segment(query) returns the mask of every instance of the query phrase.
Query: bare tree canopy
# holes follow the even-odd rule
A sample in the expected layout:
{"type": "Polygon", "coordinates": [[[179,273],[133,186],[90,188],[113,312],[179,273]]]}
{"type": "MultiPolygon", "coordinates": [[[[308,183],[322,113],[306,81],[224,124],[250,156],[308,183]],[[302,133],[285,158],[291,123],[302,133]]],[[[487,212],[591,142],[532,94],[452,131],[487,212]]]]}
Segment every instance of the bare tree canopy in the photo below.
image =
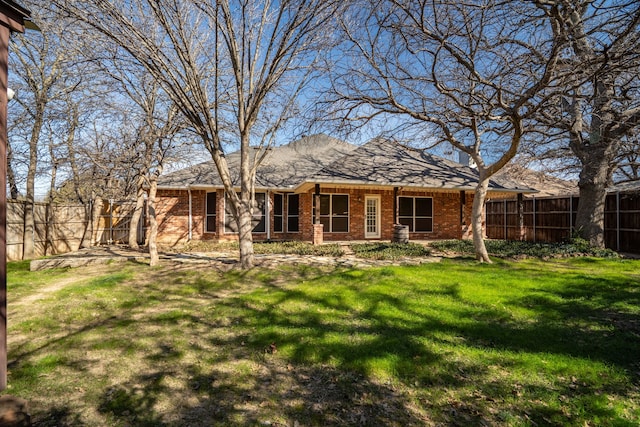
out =
{"type": "Polygon", "coordinates": [[[552,2],[559,5],[559,12],[553,18],[566,34],[569,44],[563,55],[554,86],[549,89],[559,93],[543,112],[539,120],[551,129],[547,134],[551,139],[560,137],[578,159],[580,170],[579,188],[580,196],[576,222],[576,231],[594,246],[604,247],[604,204],[607,186],[611,184],[612,176],[622,155],[640,124],[640,26],[640,3],[632,0],[594,0],[569,1],[552,2]]]}
{"type": "MultiPolygon", "coordinates": [[[[64,29],[61,23],[42,19],[38,9],[34,8],[33,17],[41,25],[42,31],[26,35],[16,34],[10,45],[11,53],[10,57],[12,70],[10,84],[15,92],[14,99],[11,103],[9,151],[9,183],[12,197],[18,197],[20,177],[24,177],[24,195],[28,203],[34,203],[36,177],[43,170],[50,171],[51,187],[55,186],[55,180],[61,158],[67,158],[66,145],[73,139],[77,126],[77,111],[74,107],[74,96],[82,91],[82,66],[76,59],[76,52],[62,36],[64,29]],[[47,160],[42,162],[41,156],[47,160]]],[[[34,224],[33,211],[29,208],[25,212],[25,231],[24,258],[33,257],[33,234],[34,224]]]]}
{"type": "Polygon", "coordinates": [[[350,120],[370,120],[383,116],[400,127],[426,127],[436,142],[445,142],[474,158],[479,174],[479,183],[475,193],[472,218],[474,242],[478,260],[490,262],[482,237],[482,212],[489,178],[507,163],[516,153],[523,135],[531,130],[530,121],[544,100],[541,94],[553,75],[561,44],[558,27],[545,17],[558,12],[555,6],[534,5],[530,2],[505,2],[411,1],[407,0],[365,1],[354,4],[342,25],[342,29],[348,41],[345,59],[332,91],[339,114],[350,120]]]}
{"type": "Polygon", "coordinates": [[[314,64],[320,53],[326,48],[327,36],[332,33],[325,30],[343,2],[319,0],[258,1],[254,2],[220,0],[215,2],[180,0],[134,0],[126,2],[57,0],[55,4],[89,28],[96,30],[150,73],[186,119],[192,129],[210,153],[223,182],[238,224],[241,264],[245,269],[253,266],[253,250],[251,228],[255,170],[269,145],[286,122],[293,117],[299,96],[315,70],[314,64]],[[234,182],[225,157],[226,150],[239,148],[241,152],[240,182],[234,182]]]}

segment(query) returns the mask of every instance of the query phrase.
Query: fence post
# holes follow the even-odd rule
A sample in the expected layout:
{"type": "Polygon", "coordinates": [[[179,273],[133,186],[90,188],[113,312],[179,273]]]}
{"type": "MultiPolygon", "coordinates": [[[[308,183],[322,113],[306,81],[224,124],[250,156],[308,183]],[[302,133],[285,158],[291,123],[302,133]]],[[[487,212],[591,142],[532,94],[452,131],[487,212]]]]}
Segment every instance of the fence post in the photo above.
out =
{"type": "Polygon", "coordinates": [[[616,250],[620,252],[620,193],[618,190],[616,193],[616,246],[616,250]]]}
{"type": "Polygon", "coordinates": [[[109,239],[108,243],[109,245],[113,244],[113,199],[110,199],[109,202],[109,239]]]}
{"type": "Polygon", "coordinates": [[[524,218],[524,198],[523,193],[518,193],[516,201],[517,204],[516,209],[518,225],[518,230],[517,235],[519,241],[525,241],[524,218]]]}
{"type": "Polygon", "coordinates": [[[533,241],[535,244],[536,240],[536,199],[534,194],[532,202],[533,209],[532,207],[533,215],[533,241]]]}
{"type": "Polygon", "coordinates": [[[503,214],[504,220],[503,218],[504,224],[504,240],[508,240],[508,236],[507,219],[507,203],[506,199],[503,199],[503,214]]]}
{"type": "Polygon", "coordinates": [[[570,218],[569,219],[569,237],[571,238],[573,235],[573,197],[574,196],[570,195],[569,200],[570,200],[569,213],[570,218]]]}

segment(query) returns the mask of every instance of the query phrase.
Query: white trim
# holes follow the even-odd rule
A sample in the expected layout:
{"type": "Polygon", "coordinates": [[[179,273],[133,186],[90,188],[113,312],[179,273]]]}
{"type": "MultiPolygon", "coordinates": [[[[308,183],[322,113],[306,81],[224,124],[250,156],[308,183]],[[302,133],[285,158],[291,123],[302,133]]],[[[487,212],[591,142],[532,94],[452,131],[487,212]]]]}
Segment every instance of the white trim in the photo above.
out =
{"type": "Polygon", "coordinates": [[[265,225],[267,236],[267,240],[271,240],[270,219],[271,204],[270,201],[270,194],[271,194],[269,190],[268,189],[265,193],[265,225]]]}
{"type": "MultiPolygon", "coordinates": [[[[192,193],[190,187],[188,190],[188,241],[192,241],[192,193]]],[[[206,199],[206,194],[205,197],[206,199]]]]}
{"type": "MultiPolygon", "coordinates": [[[[408,191],[442,192],[475,191],[476,185],[458,185],[426,186],[418,183],[402,182],[374,182],[358,180],[329,180],[319,181],[315,179],[313,180],[304,180],[292,189],[297,193],[304,193],[318,184],[324,187],[334,188],[359,189],[386,189],[396,187],[402,187],[408,191]]],[[[540,192],[538,190],[527,188],[490,188],[487,189],[489,195],[500,194],[506,194],[508,195],[520,193],[527,194],[535,194],[540,192]]]]}
{"type": "Polygon", "coordinates": [[[364,197],[364,235],[365,239],[377,239],[381,237],[381,226],[380,222],[381,214],[380,216],[381,204],[381,195],[366,194],[364,197]],[[367,202],[370,200],[375,200],[375,222],[376,232],[372,234],[368,233],[368,209],[367,202]]]}

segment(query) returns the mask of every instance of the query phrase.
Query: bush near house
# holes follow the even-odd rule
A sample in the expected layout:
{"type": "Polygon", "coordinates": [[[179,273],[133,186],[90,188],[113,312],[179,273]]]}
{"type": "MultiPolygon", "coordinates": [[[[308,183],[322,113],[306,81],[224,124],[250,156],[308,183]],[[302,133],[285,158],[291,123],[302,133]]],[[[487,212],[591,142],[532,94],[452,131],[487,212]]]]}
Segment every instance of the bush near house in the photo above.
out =
{"type": "MultiPolygon", "coordinates": [[[[583,239],[572,239],[571,241],[560,243],[538,243],[522,241],[496,240],[486,240],[485,243],[487,250],[491,256],[502,258],[518,258],[527,257],[546,258],[569,257],[579,257],[590,256],[602,258],[618,258],[619,256],[616,252],[609,249],[593,248],[588,242],[583,239]]],[[[429,246],[442,252],[466,255],[474,255],[473,241],[464,240],[443,240],[431,242],[429,246]]]]}

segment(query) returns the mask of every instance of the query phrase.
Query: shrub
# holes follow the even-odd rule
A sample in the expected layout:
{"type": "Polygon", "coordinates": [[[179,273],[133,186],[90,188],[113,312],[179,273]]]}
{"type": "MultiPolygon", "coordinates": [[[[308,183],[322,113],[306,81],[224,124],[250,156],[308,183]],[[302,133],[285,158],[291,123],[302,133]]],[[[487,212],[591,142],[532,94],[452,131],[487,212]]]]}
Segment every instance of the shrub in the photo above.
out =
{"type": "Polygon", "coordinates": [[[351,248],[356,256],[363,258],[381,260],[393,260],[405,257],[413,257],[430,256],[430,250],[422,245],[414,243],[391,243],[381,242],[377,243],[351,244],[351,248]]]}
{"type": "Polygon", "coordinates": [[[345,254],[338,244],[315,245],[305,242],[289,241],[287,242],[266,242],[254,243],[254,252],[260,254],[283,254],[306,255],[339,257],[345,254]]]}
{"type": "MultiPolygon", "coordinates": [[[[616,252],[609,249],[596,248],[589,245],[588,242],[582,239],[572,239],[571,241],[558,243],[538,243],[522,241],[498,240],[486,240],[485,243],[487,250],[490,255],[502,258],[531,257],[543,258],[558,257],[585,256],[590,256],[602,258],[616,258],[619,256],[616,252]]],[[[447,240],[429,243],[432,248],[443,251],[471,255],[475,253],[472,241],[466,240],[447,240]]]]}

